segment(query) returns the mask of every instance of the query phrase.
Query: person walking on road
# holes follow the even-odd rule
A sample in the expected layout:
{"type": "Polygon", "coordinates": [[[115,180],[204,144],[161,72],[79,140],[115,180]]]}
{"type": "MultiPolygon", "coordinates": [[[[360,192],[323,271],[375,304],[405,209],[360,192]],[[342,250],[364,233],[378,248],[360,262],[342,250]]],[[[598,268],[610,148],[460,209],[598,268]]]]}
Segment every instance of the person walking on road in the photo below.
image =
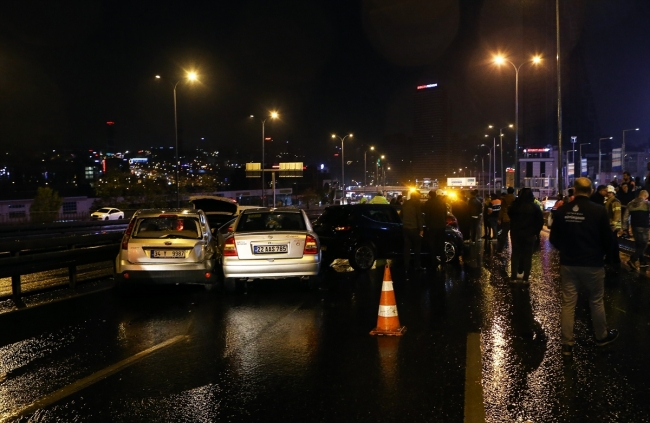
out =
{"type": "Polygon", "coordinates": [[[414,256],[414,271],[417,272],[425,270],[421,265],[421,248],[423,233],[424,217],[422,212],[422,208],[419,191],[414,191],[411,196],[402,206],[401,214],[403,226],[403,254],[405,270],[408,276],[409,270],[410,258],[411,250],[413,250],[414,256]]]}
{"type": "Polygon", "coordinates": [[[647,247],[649,239],[648,231],[650,224],[650,204],[647,199],[649,195],[647,190],[640,190],[638,197],[628,203],[628,210],[630,217],[633,236],[635,247],[635,252],[630,256],[630,260],[626,263],[634,270],[639,270],[636,264],[637,260],[640,262],[639,267],[644,268],[649,267],[645,255],[645,251],[647,247]]]}
{"type": "Polygon", "coordinates": [[[607,185],[607,198],[605,203],[605,207],[609,219],[611,232],[612,241],[609,252],[606,257],[606,263],[611,266],[614,271],[620,269],[621,260],[620,259],[619,246],[618,237],[622,234],[621,225],[621,203],[616,197],[616,191],[613,185],[607,185]]]}
{"type": "Polygon", "coordinates": [[[496,240],[498,236],[498,221],[499,213],[501,209],[501,204],[502,204],[500,196],[495,193],[491,194],[490,202],[488,208],[488,222],[490,226],[492,233],[490,240],[496,240]]]}
{"type": "Polygon", "coordinates": [[[514,189],[513,187],[507,187],[507,194],[503,197],[501,207],[499,213],[498,219],[498,223],[501,229],[500,233],[498,237],[497,248],[497,252],[502,252],[508,242],[508,238],[510,233],[511,224],[511,220],[509,214],[509,208],[515,200],[514,189]]]}
{"type": "Polygon", "coordinates": [[[447,207],[442,197],[443,191],[439,189],[437,191],[431,190],[429,193],[429,198],[424,206],[425,225],[427,230],[425,235],[433,259],[434,267],[441,265],[446,263],[445,246],[445,231],[446,225],[447,207]]]}
{"type": "Polygon", "coordinates": [[[613,242],[607,213],[604,207],[595,204],[588,199],[591,192],[591,182],[588,178],[580,177],[575,180],[574,184],[576,199],[572,202],[564,205],[558,209],[550,233],[550,242],[560,253],[560,270],[562,294],[561,329],[562,355],[571,356],[575,342],[574,332],[575,310],[580,289],[584,288],[588,293],[592,324],[597,346],[602,347],[615,341],[619,335],[616,329],[608,329],[603,299],[605,274],[603,258],[613,242]]]}
{"type": "Polygon", "coordinates": [[[532,257],[534,250],[535,243],[539,234],[543,227],[544,223],[543,213],[534,201],[534,194],[530,188],[523,188],[516,200],[511,204],[509,212],[512,244],[511,265],[511,281],[515,283],[521,278],[523,284],[528,284],[532,263],[532,257]]]}

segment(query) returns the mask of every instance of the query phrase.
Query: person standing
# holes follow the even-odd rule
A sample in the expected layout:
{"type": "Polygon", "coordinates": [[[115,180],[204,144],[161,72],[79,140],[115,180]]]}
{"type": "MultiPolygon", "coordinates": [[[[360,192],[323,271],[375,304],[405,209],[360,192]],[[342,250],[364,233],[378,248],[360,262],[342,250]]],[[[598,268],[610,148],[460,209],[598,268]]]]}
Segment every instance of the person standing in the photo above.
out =
{"type": "Polygon", "coordinates": [[[621,262],[620,258],[618,238],[621,234],[621,206],[620,202],[616,197],[616,191],[614,186],[608,184],[607,189],[607,198],[605,204],[605,208],[609,219],[612,241],[609,252],[606,257],[606,263],[612,266],[614,270],[620,269],[621,262]]]}
{"type": "Polygon", "coordinates": [[[595,192],[590,196],[590,200],[597,204],[601,205],[605,205],[604,204],[607,198],[607,186],[605,185],[598,185],[598,186],[595,192]]]}
{"type": "Polygon", "coordinates": [[[550,242],[560,253],[560,271],[562,294],[561,329],[562,355],[571,356],[575,342],[574,332],[575,310],[580,288],[584,288],[588,293],[592,324],[597,346],[604,346],[618,339],[618,330],[608,329],[603,299],[605,275],[603,257],[610,248],[612,239],[608,216],[605,208],[590,201],[591,182],[588,178],[580,177],[575,180],[574,184],[576,199],[572,202],[564,205],[558,209],[550,233],[550,242]]]}
{"type": "Polygon", "coordinates": [[[511,262],[511,281],[516,282],[522,272],[522,283],[528,284],[532,263],[532,257],[534,250],[535,243],[539,234],[543,227],[544,223],[543,213],[534,201],[534,194],[530,188],[523,188],[516,199],[510,207],[509,212],[511,232],[512,247],[511,262]]]}
{"type": "Polygon", "coordinates": [[[445,240],[445,231],[446,225],[447,207],[442,197],[442,189],[437,191],[431,190],[428,195],[429,197],[424,206],[424,220],[427,231],[425,235],[433,260],[434,266],[442,265],[446,263],[446,258],[444,246],[445,240]]]}
{"type": "Polygon", "coordinates": [[[490,203],[488,207],[488,221],[492,234],[490,240],[496,240],[498,236],[498,218],[500,211],[502,202],[501,201],[500,196],[495,193],[491,194],[490,203]]]}
{"type": "Polygon", "coordinates": [[[634,199],[636,195],[634,191],[634,183],[630,184],[629,182],[622,182],[616,195],[619,200],[621,204],[621,228],[623,233],[623,237],[628,238],[630,237],[629,220],[628,203],[634,199]]]}
{"type": "Polygon", "coordinates": [[[369,201],[369,204],[389,204],[389,202],[381,191],[378,191],[374,197],[369,201]]]}
{"type": "Polygon", "coordinates": [[[471,191],[469,200],[468,201],[468,208],[471,220],[470,227],[470,243],[474,244],[480,240],[482,212],[482,203],[478,197],[479,194],[477,189],[471,191]]]}
{"type": "Polygon", "coordinates": [[[511,226],[511,220],[509,214],[509,208],[515,200],[514,189],[513,187],[507,187],[507,194],[503,197],[501,207],[499,212],[498,221],[499,226],[500,224],[501,231],[498,237],[497,248],[497,252],[502,252],[507,244],[511,226]]]}
{"type": "Polygon", "coordinates": [[[409,273],[410,255],[412,249],[414,254],[414,271],[418,272],[425,270],[421,265],[421,247],[422,243],[424,219],[420,198],[420,191],[414,191],[409,199],[403,203],[401,215],[403,226],[403,253],[405,272],[409,273]]]}
{"type": "Polygon", "coordinates": [[[628,203],[628,209],[630,217],[633,236],[635,247],[635,252],[630,256],[630,260],[626,263],[634,270],[638,270],[636,263],[638,259],[640,263],[639,266],[644,268],[648,266],[645,256],[645,251],[647,247],[649,238],[648,232],[650,224],[650,204],[647,200],[649,195],[647,190],[640,190],[638,197],[628,203]]]}

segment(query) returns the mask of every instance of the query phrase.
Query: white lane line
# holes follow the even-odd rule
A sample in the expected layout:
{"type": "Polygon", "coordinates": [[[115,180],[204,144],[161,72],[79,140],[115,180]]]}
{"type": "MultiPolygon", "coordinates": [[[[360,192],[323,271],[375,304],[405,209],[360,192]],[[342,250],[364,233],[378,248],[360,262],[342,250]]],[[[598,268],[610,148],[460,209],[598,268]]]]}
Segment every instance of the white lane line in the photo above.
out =
{"type": "Polygon", "coordinates": [[[116,373],[142,359],[162,349],[188,338],[188,335],[180,335],[153,346],[110,366],[75,382],[37,400],[21,409],[18,409],[4,413],[0,417],[0,422],[4,422],[32,414],[36,411],[56,403],[56,402],[116,373]]]}
{"type": "Polygon", "coordinates": [[[485,412],[483,400],[482,381],[482,358],[480,342],[480,333],[469,333],[467,338],[466,357],[465,399],[464,410],[464,423],[485,423],[485,412]]]}

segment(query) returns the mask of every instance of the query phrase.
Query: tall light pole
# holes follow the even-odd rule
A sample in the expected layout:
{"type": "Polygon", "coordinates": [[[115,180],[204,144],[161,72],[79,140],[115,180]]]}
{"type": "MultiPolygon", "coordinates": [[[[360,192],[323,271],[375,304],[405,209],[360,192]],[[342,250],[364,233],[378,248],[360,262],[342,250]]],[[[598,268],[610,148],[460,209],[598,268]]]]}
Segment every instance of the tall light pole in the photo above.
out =
{"type": "Polygon", "coordinates": [[[601,141],[609,139],[610,140],[614,138],[612,137],[601,137],[603,138],[599,138],[598,144],[599,148],[598,150],[599,154],[598,165],[598,184],[600,184],[601,178],[601,159],[602,155],[601,150],[601,141]]]}
{"type": "MultiPolygon", "coordinates": [[[[268,117],[260,120],[262,124],[262,153],[261,170],[262,176],[261,174],[262,180],[262,206],[266,206],[265,189],[265,140],[266,142],[265,133],[265,123],[268,117]]],[[[272,119],[277,119],[279,116],[278,112],[273,111],[268,115],[272,119]]],[[[254,118],[254,115],[250,115],[250,118],[254,118]]],[[[273,188],[275,193],[275,185],[273,188]]]]}
{"type": "MultiPolygon", "coordinates": [[[[365,150],[364,153],[364,187],[367,186],[367,154],[368,150],[365,150]]],[[[371,146],[369,150],[373,151],[374,150],[374,146],[371,146]]]]}
{"type": "MultiPolygon", "coordinates": [[[[503,137],[504,135],[502,131],[507,128],[513,128],[514,125],[511,124],[506,127],[499,128],[500,144],[501,148],[500,149],[500,167],[501,171],[502,189],[505,183],[504,174],[503,151],[503,143],[504,145],[503,137]]],[[[488,126],[490,129],[494,128],[493,124],[488,126]]]]}
{"type": "Polygon", "coordinates": [[[519,71],[523,65],[528,63],[539,64],[542,59],[539,55],[535,56],[529,60],[522,63],[517,66],[514,63],[500,55],[494,56],[494,62],[498,65],[508,63],[513,66],[515,73],[515,131],[515,153],[514,157],[515,163],[515,188],[518,188],[519,184],[519,174],[518,151],[519,118],[518,120],[519,108],[519,91],[518,87],[519,83],[519,71]]]}
{"type": "Polygon", "coordinates": [[[590,145],[590,143],[580,143],[579,146],[579,158],[580,164],[579,162],[580,168],[580,175],[582,178],[582,155],[581,150],[583,145],[590,145]]]}
{"type": "MultiPolygon", "coordinates": [[[[196,72],[188,72],[185,78],[179,80],[172,84],[173,86],[173,94],[174,116],[175,140],[175,158],[176,164],[175,168],[176,190],[176,204],[177,208],[180,208],[179,195],[179,171],[180,163],[178,143],[178,130],[177,107],[177,97],[176,90],[179,83],[184,80],[191,81],[196,81],[198,78],[196,72]]],[[[159,75],[155,75],[155,78],[159,80],[163,78],[159,75]]]]}
{"type": "Polygon", "coordinates": [[[341,137],[335,134],[332,134],[331,138],[339,138],[341,141],[341,153],[342,175],[341,179],[342,187],[342,195],[341,204],[343,204],[346,199],[345,187],[344,174],[344,163],[345,165],[344,156],[344,142],[347,137],[353,137],[353,133],[352,135],[351,133],[342,137],[341,137]]]}
{"type": "Polygon", "coordinates": [[[380,185],[379,168],[380,161],[385,158],[385,155],[382,155],[377,159],[376,164],[376,170],[375,174],[376,184],[378,186],[380,185]]]}
{"type": "Polygon", "coordinates": [[[622,136],[621,157],[621,172],[625,171],[625,133],[629,131],[637,131],[640,129],[638,128],[634,128],[630,129],[626,129],[622,131],[622,136]]]}

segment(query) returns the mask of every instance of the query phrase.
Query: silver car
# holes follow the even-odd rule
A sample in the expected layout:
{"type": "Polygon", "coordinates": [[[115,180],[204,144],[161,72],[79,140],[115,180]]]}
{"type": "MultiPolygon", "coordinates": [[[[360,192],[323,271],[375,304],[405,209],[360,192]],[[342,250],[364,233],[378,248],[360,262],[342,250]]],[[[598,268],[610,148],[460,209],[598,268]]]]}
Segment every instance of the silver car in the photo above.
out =
{"type": "Polygon", "coordinates": [[[298,277],[314,284],[319,273],[321,260],[320,242],[308,218],[303,210],[286,208],[245,210],[232,223],[221,228],[219,236],[219,261],[222,266],[224,279],[224,287],[226,291],[233,292],[246,281],[258,279],[279,279],[291,277],[298,277]]]}
{"type": "Polygon", "coordinates": [[[115,281],[118,288],[135,283],[194,284],[205,285],[206,289],[210,289],[217,283],[214,271],[216,260],[216,242],[212,234],[205,214],[202,210],[182,209],[142,209],[134,214],[124,234],[119,253],[116,258],[115,267],[115,281]]]}

